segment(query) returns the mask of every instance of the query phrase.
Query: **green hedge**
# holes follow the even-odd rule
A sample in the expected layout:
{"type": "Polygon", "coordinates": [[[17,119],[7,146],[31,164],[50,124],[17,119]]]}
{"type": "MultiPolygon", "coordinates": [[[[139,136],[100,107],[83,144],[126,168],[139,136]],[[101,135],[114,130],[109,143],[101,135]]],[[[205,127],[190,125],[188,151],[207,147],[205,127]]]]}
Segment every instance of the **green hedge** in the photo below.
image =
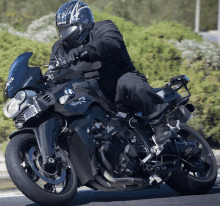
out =
{"type": "Polygon", "coordinates": [[[20,38],[16,36],[12,35],[7,32],[1,30],[0,35],[0,60],[1,58],[0,65],[0,89],[1,93],[0,98],[0,141],[5,141],[10,133],[11,133],[16,129],[13,125],[13,122],[3,115],[3,92],[4,86],[8,76],[8,73],[10,66],[13,62],[17,56],[25,52],[30,52],[30,51],[34,52],[29,62],[30,67],[31,66],[39,66],[43,69],[43,65],[49,62],[49,59],[51,51],[52,43],[47,43],[49,44],[34,42],[33,41],[26,39],[20,38]]]}
{"type": "Polygon", "coordinates": [[[96,21],[108,19],[112,20],[116,24],[123,35],[126,46],[131,57],[132,61],[136,68],[144,74],[149,76],[149,82],[160,79],[165,81],[169,79],[170,75],[172,76],[174,72],[178,70],[181,63],[181,52],[173,45],[167,42],[171,39],[179,41],[183,39],[194,39],[198,41],[202,41],[201,37],[189,28],[175,22],[165,22],[153,25],[147,28],[136,25],[130,22],[125,22],[123,18],[118,17],[108,14],[104,14],[94,10],[93,14],[96,21]],[[158,71],[161,70],[161,72],[158,71]]]}
{"type": "MultiPolygon", "coordinates": [[[[188,88],[190,89],[191,95],[189,103],[193,104],[196,108],[193,114],[193,119],[188,122],[190,126],[192,126],[206,137],[211,137],[215,140],[220,140],[220,94],[220,72],[212,70],[212,68],[209,69],[209,73],[207,76],[207,67],[205,71],[206,64],[204,61],[200,61],[194,64],[189,64],[188,62],[184,62],[179,69],[175,74],[176,75],[186,74],[190,78],[190,82],[188,84],[188,88]]],[[[151,86],[155,87],[160,86],[164,86],[164,82],[159,80],[152,82],[151,86]]],[[[186,96],[187,94],[184,89],[181,89],[180,92],[181,95],[186,96]]]]}
{"type": "Polygon", "coordinates": [[[202,132],[207,138],[211,136],[215,140],[220,140],[220,82],[220,72],[216,71],[211,68],[207,69],[207,65],[204,61],[200,61],[193,65],[185,65],[183,64],[180,71],[190,77],[191,81],[189,85],[192,94],[191,101],[196,107],[195,116],[191,121],[191,126],[202,132]]]}
{"type": "MultiPolygon", "coordinates": [[[[124,19],[95,11],[94,16],[96,21],[109,19],[116,23],[122,34],[133,63],[139,71],[148,76],[149,83],[155,87],[164,85],[164,83],[168,81],[170,77],[180,74],[187,74],[191,80],[189,87],[191,87],[192,97],[192,101],[197,107],[195,122],[193,124],[198,129],[203,127],[205,136],[212,135],[219,139],[219,128],[217,119],[219,118],[217,113],[219,102],[218,91],[219,86],[218,71],[211,71],[210,75],[205,79],[203,85],[200,84],[201,78],[204,79],[202,72],[202,70],[197,71],[193,69],[193,66],[189,67],[182,64],[182,59],[180,51],[172,44],[167,43],[169,39],[181,40],[182,39],[195,39],[201,42],[201,38],[188,28],[174,22],[166,22],[146,28],[137,26],[130,22],[125,22],[124,19]],[[211,116],[213,119],[213,124],[210,120],[211,116]]],[[[3,91],[4,85],[8,75],[8,71],[13,61],[20,54],[29,51],[33,51],[34,54],[30,60],[30,66],[39,66],[43,68],[44,63],[48,63],[51,51],[52,43],[42,43],[34,42],[30,40],[14,36],[2,30],[0,33],[0,67],[1,71],[0,76],[0,83],[1,91],[3,91]]],[[[11,120],[9,120],[4,116],[2,111],[3,105],[2,95],[0,95],[0,130],[1,140],[6,140],[7,136],[15,129],[11,120]]],[[[201,66],[203,65],[200,61],[201,66]]]]}

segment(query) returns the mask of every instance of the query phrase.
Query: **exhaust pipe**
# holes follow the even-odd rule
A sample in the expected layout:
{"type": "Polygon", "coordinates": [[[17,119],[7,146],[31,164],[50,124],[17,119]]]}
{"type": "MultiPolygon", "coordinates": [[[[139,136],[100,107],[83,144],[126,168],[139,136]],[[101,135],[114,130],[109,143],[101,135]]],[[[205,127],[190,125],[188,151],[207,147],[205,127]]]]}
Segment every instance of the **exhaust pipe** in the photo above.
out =
{"type": "Polygon", "coordinates": [[[107,151],[108,150],[107,145],[103,145],[100,149],[98,155],[99,153],[99,157],[102,162],[106,168],[107,170],[108,171],[109,171],[112,176],[113,174],[113,170],[110,164],[107,160],[104,154],[103,150],[107,151]]]}
{"type": "Polygon", "coordinates": [[[129,191],[134,191],[146,189],[149,187],[145,185],[146,186],[141,185],[143,186],[131,185],[127,186],[123,185],[115,187],[109,187],[109,182],[108,184],[105,180],[100,177],[99,182],[100,180],[101,178],[102,180],[102,184],[100,184],[100,182],[97,183],[96,181],[98,181],[97,178],[95,182],[95,180],[91,180],[88,182],[88,186],[90,185],[94,188],[101,191],[122,191],[120,192],[129,191]],[[106,185],[108,185],[108,187],[106,187],[102,185],[104,183],[106,185]]]}
{"type": "Polygon", "coordinates": [[[112,186],[123,185],[132,185],[137,184],[139,185],[146,184],[146,181],[144,179],[140,178],[130,178],[132,177],[124,178],[115,178],[112,176],[113,174],[112,168],[110,164],[105,157],[103,151],[104,148],[105,150],[105,147],[101,147],[99,151],[99,156],[102,162],[107,169],[108,170],[104,169],[100,164],[100,171],[105,178],[109,181],[112,186]],[[110,169],[111,174],[108,172],[110,169]]]}
{"type": "Polygon", "coordinates": [[[117,189],[115,188],[107,188],[99,184],[95,181],[93,180],[91,180],[87,183],[89,187],[90,184],[93,188],[94,188],[101,191],[117,191],[117,189]]]}
{"type": "Polygon", "coordinates": [[[105,157],[103,150],[107,150],[106,145],[104,146],[102,146],[99,151],[99,156],[101,161],[106,168],[105,170],[100,164],[99,167],[100,171],[103,176],[103,177],[100,176],[96,176],[95,179],[98,182],[90,181],[94,185],[92,185],[95,189],[97,186],[97,189],[105,191],[128,191],[139,190],[148,188],[149,184],[149,181],[147,181],[141,178],[133,178],[129,177],[123,178],[114,178],[113,176],[113,172],[112,168],[110,164],[105,157]],[[105,179],[103,178],[104,177],[105,177],[105,179]]]}
{"type": "Polygon", "coordinates": [[[108,181],[116,186],[117,185],[132,185],[136,184],[139,185],[143,185],[150,184],[147,181],[141,178],[133,178],[129,177],[123,178],[116,178],[112,177],[100,164],[100,171],[102,174],[108,181]]]}
{"type": "Polygon", "coordinates": [[[140,190],[148,188],[149,184],[135,185],[122,185],[112,184],[103,179],[102,177],[98,176],[95,178],[98,183],[107,189],[111,189],[112,188],[116,191],[129,191],[140,190]]]}
{"type": "Polygon", "coordinates": [[[111,184],[105,180],[100,176],[96,176],[95,179],[98,181],[96,182],[100,182],[98,183],[107,188],[112,188],[116,186],[112,184],[111,184]]]}

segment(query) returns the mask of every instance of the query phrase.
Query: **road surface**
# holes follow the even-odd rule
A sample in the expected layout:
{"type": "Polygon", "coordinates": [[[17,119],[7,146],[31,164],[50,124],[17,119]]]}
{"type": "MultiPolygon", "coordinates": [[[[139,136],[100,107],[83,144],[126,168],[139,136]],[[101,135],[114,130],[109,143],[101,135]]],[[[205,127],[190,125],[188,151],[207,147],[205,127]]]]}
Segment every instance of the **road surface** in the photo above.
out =
{"type": "MultiPolygon", "coordinates": [[[[113,206],[149,206],[170,206],[174,205],[183,206],[187,205],[188,206],[220,206],[220,177],[218,177],[216,183],[212,189],[207,194],[199,195],[186,195],[188,196],[181,195],[168,187],[167,185],[163,184],[161,189],[152,189],[140,191],[128,192],[104,192],[100,191],[90,190],[79,191],[69,206],[83,205],[92,206],[106,206],[104,205],[113,206]]],[[[0,206],[40,206],[33,202],[16,190],[7,190],[9,191],[0,192],[0,206]]]]}

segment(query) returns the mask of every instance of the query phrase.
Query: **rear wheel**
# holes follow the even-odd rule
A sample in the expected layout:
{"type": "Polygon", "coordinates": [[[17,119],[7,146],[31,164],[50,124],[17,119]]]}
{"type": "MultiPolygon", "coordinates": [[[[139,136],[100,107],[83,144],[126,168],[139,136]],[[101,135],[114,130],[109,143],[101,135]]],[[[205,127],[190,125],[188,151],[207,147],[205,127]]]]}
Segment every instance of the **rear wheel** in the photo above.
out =
{"type": "Polygon", "coordinates": [[[12,139],[7,146],[5,155],[6,159],[6,163],[7,169],[11,178],[14,183],[23,194],[33,201],[41,205],[51,205],[55,206],[60,205],[64,205],[72,200],[77,190],[77,177],[74,168],[64,150],[60,149],[61,154],[64,156],[67,163],[65,166],[61,165],[56,166],[51,173],[47,174],[42,170],[42,157],[38,147],[36,139],[33,134],[19,134],[12,139]]]}
{"type": "Polygon", "coordinates": [[[191,163],[195,164],[199,164],[201,167],[200,171],[196,172],[192,172],[184,168],[181,172],[175,171],[171,176],[166,182],[166,184],[174,190],[180,193],[187,194],[196,194],[205,193],[209,191],[213,186],[215,183],[217,176],[217,165],[216,160],[211,148],[204,138],[194,129],[193,128],[188,126],[189,125],[184,125],[179,132],[179,134],[187,141],[197,141],[201,143],[203,147],[202,151],[201,158],[191,163]]]}

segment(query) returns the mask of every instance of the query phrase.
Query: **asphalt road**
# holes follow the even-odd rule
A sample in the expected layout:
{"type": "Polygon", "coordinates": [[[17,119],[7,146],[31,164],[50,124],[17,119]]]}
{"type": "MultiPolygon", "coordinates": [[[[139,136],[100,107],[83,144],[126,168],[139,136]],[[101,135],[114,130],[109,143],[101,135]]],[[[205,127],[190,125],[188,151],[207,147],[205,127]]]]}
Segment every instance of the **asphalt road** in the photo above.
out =
{"type": "MultiPolygon", "coordinates": [[[[152,189],[140,191],[128,192],[105,192],[92,190],[82,191],[77,192],[75,197],[69,206],[83,205],[96,206],[102,206],[106,205],[113,206],[148,206],[169,206],[176,205],[181,206],[185,205],[190,206],[220,206],[220,177],[218,177],[216,183],[212,189],[207,194],[199,195],[192,195],[188,196],[181,195],[168,187],[167,185],[163,184],[161,189],[152,189]]],[[[0,206],[40,206],[33,202],[21,194],[22,193],[14,191],[4,191],[4,193],[0,193],[0,206]]]]}

